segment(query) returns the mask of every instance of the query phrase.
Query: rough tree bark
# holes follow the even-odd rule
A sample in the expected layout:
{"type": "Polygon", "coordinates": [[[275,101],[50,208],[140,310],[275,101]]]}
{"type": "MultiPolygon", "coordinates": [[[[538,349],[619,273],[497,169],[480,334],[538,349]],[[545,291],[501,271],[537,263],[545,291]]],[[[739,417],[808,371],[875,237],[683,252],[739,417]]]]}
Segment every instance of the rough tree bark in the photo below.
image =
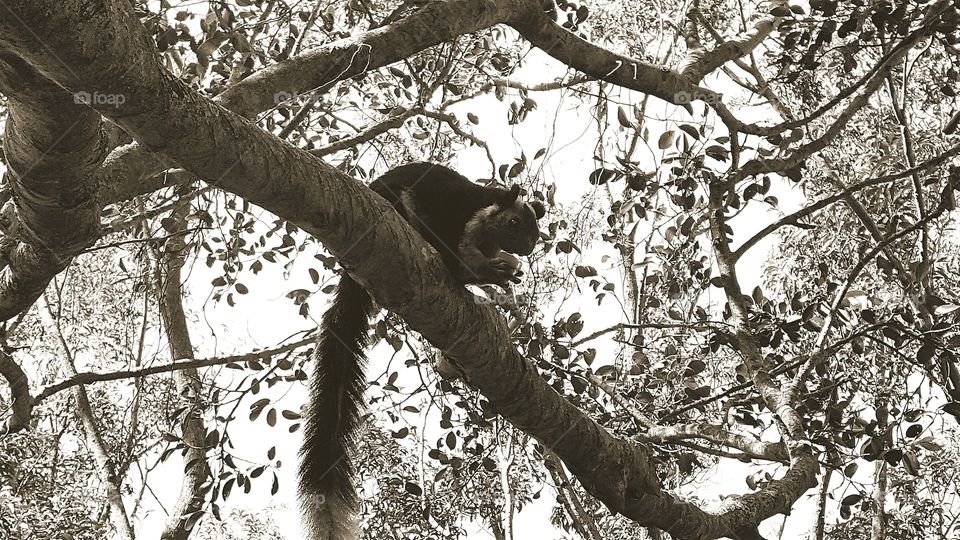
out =
{"type": "Polygon", "coordinates": [[[5,127],[3,148],[7,166],[5,177],[11,191],[0,195],[3,205],[0,215],[0,299],[0,317],[7,319],[30,306],[43,292],[52,277],[65,268],[73,257],[98,238],[100,204],[92,175],[107,154],[99,113],[74,102],[74,97],[36,71],[33,67],[8,51],[0,49],[0,93],[6,96],[9,115],[5,127]]]}

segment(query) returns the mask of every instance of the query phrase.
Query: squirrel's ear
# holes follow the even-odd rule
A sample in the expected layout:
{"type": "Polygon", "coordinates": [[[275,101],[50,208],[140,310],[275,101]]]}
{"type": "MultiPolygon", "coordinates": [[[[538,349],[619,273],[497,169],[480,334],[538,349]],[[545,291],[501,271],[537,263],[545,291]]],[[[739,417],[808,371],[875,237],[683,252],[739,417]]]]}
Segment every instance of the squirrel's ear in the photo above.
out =
{"type": "Polygon", "coordinates": [[[538,200],[533,200],[528,203],[534,211],[536,219],[538,220],[544,217],[545,213],[545,208],[543,204],[538,200]]]}
{"type": "Polygon", "coordinates": [[[515,202],[519,196],[520,192],[520,188],[518,184],[513,184],[504,198],[501,204],[504,206],[512,206],[515,202]]]}

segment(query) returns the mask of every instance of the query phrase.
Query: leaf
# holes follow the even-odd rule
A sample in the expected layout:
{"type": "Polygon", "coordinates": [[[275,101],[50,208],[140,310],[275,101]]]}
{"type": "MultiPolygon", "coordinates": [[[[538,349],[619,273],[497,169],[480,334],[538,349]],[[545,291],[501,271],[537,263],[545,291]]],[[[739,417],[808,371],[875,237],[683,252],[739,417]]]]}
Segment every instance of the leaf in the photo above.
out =
{"type": "Polygon", "coordinates": [[[932,437],[928,436],[921,439],[916,443],[926,450],[933,452],[939,452],[943,451],[943,447],[932,437]]]}
{"type": "Polygon", "coordinates": [[[616,171],[604,168],[599,168],[592,172],[589,177],[589,183],[595,185],[602,185],[613,179],[620,174],[616,172],[616,171]]]}
{"type": "Polygon", "coordinates": [[[204,443],[205,447],[210,448],[214,447],[218,444],[220,437],[219,432],[216,428],[207,434],[204,443]]]}
{"type": "Polygon", "coordinates": [[[617,371],[615,367],[608,365],[604,365],[606,366],[602,366],[595,371],[595,375],[599,377],[604,378],[611,377],[611,378],[616,376],[617,371]]]}
{"type": "Polygon", "coordinates": [[[160,220],[161,227],[169,233],[173,233],[177,232],[178,228],[178,223],[176,219],[170,217],[166,217],[160,220]]]}
{"type": "Polygon", "coordinates": [[[947,403],[940,408],[945,412],[952,415],[957,419],[960,420],[960,403],[954,402],[951,403],[947,403]]]}
{"type": "Polygon", "coordinates": [[[676,132],[672,131],[667,131],[660,135],[658,142],[658,149],[665,150],[673,144],[676,132]]]}
{"type": "Polygon", "coordinates": [[[421,487],[418,484],[408,481],[404,484],[404,489],[409,493],[416,496],[421,496],[423,492],[421,487]]]}
{"type": "Polygon", "coordinates": [[[299,305],[303,303],[310,295],[310,291],[303,289],[295,289],[286,293],[286,297],[294,300],[294,305],[299,305]]]}
{"type": "Polygon", "coordinates": [[[845,497],[841,500],[841,506],[846,506],[848,507],[857,504],[862,501],[862,495],[858,494],[852,494],[845,497]]]}
{"type": "Polygon", "coordinates": [[[684,374],[686,376],[694,376],[702,372],[706,369],[706,364],[703,360],[695,359],[688,363],[687,368],[684,374]]]}
{"type": "Polygon", "coordinates": [[[213,35],[197,47],[196,54],[199,60],[202,64],[206,64],[210,55],[212,55],[226,39],[228,39],[229,35],[222,31],[218,31],[213,35]]]}
{"type": "Polygon", "coordinates": [[[789,7],[781,5],[777,6],[770,11],[770,14],[776,17],[782,17],[791,16],[792,12],[789,7]]]}
{"type": "Polygon", "coordinates": [[[690,136],[695,140],[700,140],[700,135],[698,130],[695,126],[688,124],[682,124],[677,127],[685,133],[690,136]]]}
{"type": "Polygon", "coordinates": [[[725,147],[718,145],[711,145],[705,149],[705,154],[709,157],[715,160],[724,162],[729,159],[729,151],[725,147]]]}
{"type": "Polygon", "coordinates": [[[598,276],[597,271],[594,267],[590,266],[583,266],[577,265],[574,272],[576,277],[583,278],[594,276],[598,276]]]}
{"type": "Polygon", "coordinates": [[[618,120],[621,126],[625,128],[629,128],[632,127],[632,124],[628,117],[626,112],[622,105],[618,109],[617,114],[618,120]]]}
{"type": "Polygon", "coordinates": [[[904,468],[908,474],[915,476],[919,476],[920,463],[918,458],[913,451],[907,451],[903,457],[903,464],[904,468]]]}
{"type": "MultiPolygon", "coordinates": [[[[199,520],[205,513],[202,511],[198,511],[189,515],[189,516],[184,523],[184,529],[188,531],[192,529],[199,520]]],[[[219,508],[217,504],[212,505],[212,510],[214,514],[218,520],[220,519],[219,512],[219,508]]]]}
{"type": "Polygon", "coordinates": [[[224,484],[222,491],[222,497],[225,501],[229,496],[230,492],[231,492],[235,482],[235,478],[229,478],[224,484]]]}

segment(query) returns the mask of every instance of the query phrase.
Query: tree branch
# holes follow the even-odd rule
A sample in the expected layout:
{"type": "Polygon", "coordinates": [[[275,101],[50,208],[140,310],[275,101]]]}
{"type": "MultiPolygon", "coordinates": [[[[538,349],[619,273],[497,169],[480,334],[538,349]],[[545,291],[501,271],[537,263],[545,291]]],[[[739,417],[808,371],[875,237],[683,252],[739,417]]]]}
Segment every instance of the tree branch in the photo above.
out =
{"type": "Polygon", "coordinates": [[[32,410],[35,402],[30,394],[29,380],[17,362],[5,352],[0,349],[0,374],[7,382],[10,387],[12,396],[11,416],[6,421],[4,425],[0,427],[0,436],[17,432],[29,427],[32,416],[32,410]]]}
{"type": "Polygon", "coordinates": [[[271,349],[224,357],[189,360],[177,360],[170,363],[151,366],[130,370],[123,370],[111,372],[80,372],[66,379],[46,387],[36,395],[35,402],[38,403],[61,391],[80,385],[87,385],[93,383],[135,378],[158,374],[233,363],[241,364],[247,362],[266,358],[285,353],[312,344],[316,339],[311,337],[271,349]]]}
{"type": "Polygon", "coordinates": [[[76,103],[72,96],[17,56],[0,47],[0,90],[7,99],[9,116],[5,125],[3,149],[7,166],[5,176],[13,194],[0,211],[0,266],[0,320],[9,319],[30,306],[42,293],[53,276],[66,267],[72,257],[97,239],[100,207],[96,197],[96,185],[90,176],[107,154],[100,116],[96,112],[76,103]]]}
{"type": "MultiPolygon", "coordinates": [[[[127,540],[133,540],[135,535],[123,501],[123,479],[117,472],[111,450],[103,436],[87,392],[83,386],[77,386],[72,390],[76,406],[74,411],[80,421],[89,451],[101,474],[101,480],[105,485],[111,520],[117,537],[127,540]]],[[[44,301],[39,311],[44,324],[55,339],[54,348],[58,351],[63,363],[64,371],[73,375],[77,373],[73,355],[62,331],[60,318],[54,316],[54,310],[48,301],[44,301]]]]}
{"type": "Polygon", "coordinates": [[[733,254],[734,259],[737,260],[758,242],[779,228],[788,225],[796,225],[804,218],[819,210],[867,188],[874,186],[892,182],[906,178],[940,165],[960,153],[960,145],[955,145],[939,155],[924,162],[917,166],[907,170],[862,181],[852,185],[843,190],[809,205],[769,225],[756,233],[735,250],[733,254]]]}
{"type": "MultiPolygon", "coordinates": [[[[767,14],[758,18],[751,28],[736,39],[727,40],[708,52],[700,43],[698,38],[695,42],[698,47],[694,49],[698,54],[691,54],[678,69],[679,73],[692,81],[700,81],[707,75],[711,73],[727,62],[733,61],[749,54],[777,28],[783,18],[767,14]]],[[[785,7],[787,2],[779,0],[768,4],[768,8],[779,7],[785,7]]],[[[696,24],[694,19],[699,13],[688,13],[688,19],[690,26],[695,28],[696,24]]],[[[688,50],[692,41],[688,37],[688,50]]]]}
{"type": "MultiPolygon", "coordinates": [[[[195,526],[199,522],[205,502],[204,484],[210,477],[211,472],[206,456],[208,446],[206,429],[203,416],[206,406],[202,397],[202,387],[198,369],[186,368],[172,372],[178,396],[184,409],[180,421],[181,439],[186,447],[183,453],[184,472],[178,497],[168,516],[161,536],[162,540],[188,540],[195,526]]],[[[174,233],[164,244],[162,251],[156,247],[152,258],[154,289],[159,300],[161,316],[171,357],[175,359],[193,359],[193,347],[183,306],[181,285],[183,265],[188,246],[183,235],[174,233]]],[[[171,214],[176,228],[173,233],[181,232],[185,227],[190,205],[183,205],[171,214]]]]}
{"type": "Polygon", "coordinates": [[[649,429],[643,434],[643,438],[658,442],[674,442],[692,438],[703,439],[719,445],[739,450],[750,457],[789,464],[789,457],[786,446],[781,442],[765,442],[746,435],[725,430],[721,427],[704,422],[688,423],[669,426],[656,426],[649,429]]]}

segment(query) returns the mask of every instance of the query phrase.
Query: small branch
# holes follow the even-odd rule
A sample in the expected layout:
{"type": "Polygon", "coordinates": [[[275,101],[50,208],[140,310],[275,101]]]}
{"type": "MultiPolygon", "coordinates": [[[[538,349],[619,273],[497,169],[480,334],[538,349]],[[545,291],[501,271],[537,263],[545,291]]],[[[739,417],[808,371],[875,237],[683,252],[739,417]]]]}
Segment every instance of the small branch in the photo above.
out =
{"type": "MultiPolygon", "coordinates": [[[[767,173],[783,173],[795,167],[807,159],[812,155],[826,148],[843,130],[856,113],[866,105],[870,98],[881,85],[889,67],[884,67],[864,88],[862,92],[850,101],[847,106],[829,126],[823,135],[795,149],[788,157],[774,158],[759,158],[753,159],[746,163],[731,176],[731,181],[736,182],[752,176],[767,173]]],[[[904,48],[903,55],[910,49],[904,48]]],[[[915,35],[914,40],[919,39],[919,35],[915,35]]]]}
{"type": "Polygon", "coordinates": [[[484,150],[491,165],[493,173],[496,174],[496,163],[486,142],[463,129],[460,125],[460,121],[454,115],[447,113],[424,110],[422,112],[423,115],[448,124],[453,131],[460,136],[470,141],[484,150]]]}
{"type": "Polygon", "coordinates": [[[486,93],[495,88],[509,88],[526,92],[543,92],[573,87],[585,83],[596,80],[594,78],[580,74],[576,74],[567,81],[561,80],[530,84],[503,78],[495,78],[483,84],[474,91],[458,96],[449,99],[441,104],[440,109],[445,111],[452,105],[464,102],[486,93]]]}
{"type": "Polygon", "coordinates": [[[950,8],[950,3],[942,0],[927,10],[927,16],[915,32],[908,36],[894,47],[856,81],[840,91],[834,97],[808,116],[797,120],[791,120],[772,126],[759,126],[755,124],[739,124],[729,111],[723,112],[718,108],[718,113],[727,125],[739,132],[754,135],[767,136],[780,133],[806,125],[830,111],[842,101],[852,95],[883,68],[900,59],[917,41],[928,33],[926,27],[937,20],[941,14],[950,8]]]}
{"type": "Polygon", "coordinates": [[[231,363],[239,363],[268,358],[276,355],[285,353],[313,343],[315,338],[308,338],[272,349],[225,357],[203,359],[175,361],[171,363],[152,366],[134,370],[126,370],[106,373],[102,372],[81,372],[57,383],[48,386],[41,391],[35,399],[35,403],[39,403],[60,391],[80,385],[133,378],[187,369],[206,367],[231,363]]]}
{"type": "Polygon", "coordinates": [[[347,149],[362,143],[367,142],[391,130],[401,127],[407,119],[422,113],[422,108],[414,107],[393,115],[353,136],[333,142],[324,147],[310,151],[311,154],[320,157],[324,156],[347,149]]]}
{"type": "Polygon", "coordinates": [[[731,432],[721,427],[704,422],[689,423],[672,426],[659,426],[651,428],[645,433],[640,435],[642,439],[652,442],[674,442],[692,438],[703,439],[719,445],[743,451],[746,456],[789,464],[789,457],[786,446],[781,442],[764,442],[743,434],[731,432]]]}
{"type": "Polygon", "coordinates": [[[633,404],[608,383],[595,375],[590,375],[589,380],[626,411],[640,425],[647,431],[637,435],[637,440],[646,443],[671,443],[708,453],[717,454],[715,450],[688,443],[683,439],[698,438],[720,445],[741,450],[745,454],[732,456],[728,453],[723,454],[740,460],[756,458],[787,463],[789,459],[786,448],[782,443],[766,443],[741,434],[736,434],[706,423],[694,423],[675,426],[659,426],[656,421],[636,409],[633,404]]]}
{"type": "Polygon", "coordinates": [[[687,329],[699,327],[713,328],[717,333],[726,333],[718,327],[729,326],[727,323],[716,321],[694,321],[686,323],[644,323],[640,324],[618,323],[611,326],[594,332],[578,340],[574,341],[569,344],[570,347],[576,347],[610,333],[623,329],[687,329]]]}
{"type": "Polygon", "coordinates": [[[316,102],[320,101],[324,95],[338,83],[339,79],[326,83],[310,94],[311,96],[301,107],[280,131],[277,137],[284,139],[306,119],[312,111],[316,102]]]}
{"type": "MultiPolygon", "coordinates": [[[[917,315],[922,318],[929,318],[929,313],[919,304],[917,295],[911,293],[915,279],[912,272],[906,268],[898,255],[889,247],[884,248],[883,253],[896,271],[895,275],[906,292],[917,315]]],[[[882,232],[865,207],[854,196],[848,195],[844,198],[846,204],[853,212],[871,235],[875,242],[881,242],[884,238],[882,232]]],[[[846,188],[838,178],[831,176],[830,181],[840,188],[846,188]]],[[[922,232],[926,233],[926,228],[922,228],[922,232]]]]}
{"type": "MultiPolygon", "coordinates": [[[[916,155],[913,142],[909,128],[908,114],[898,96],[897,88],[892,75],[889,75],[887,80],[892,106],[900,128],[902,150],[908,167],[913,168],[916,164],[916,155]]],[[[912,175],[914,197],[918,218],[924,218],[926,211],[924,200],[922,183],[919,174],[912,175]]],[[[928,232],[925,228],[920,231],[921,235],[920,250],[920,267],[929,270],[931,263],[929,255],[929,237],[928,232]]],[[[929,280],[924,277],[930,273],[926,271],[925,275],[919,275],[915,276],[919,287],[926,293],[926,284],[929,280]]],[[[903,82],[903,100],[906,101],[906,78],[903,82]]]]}
{"type": "MultiPolygon", "coordinates": [[[[195,198],[214,189],[213,186],[208,185],[197,189],[187,195],[179,197],[176,201],[161,205],[132,216],[124,217],[119,217],[109,222],[101,224],[101,236],[123,231],[138,223],[157,217],[169,211],[175,210],[190,203],[195,198]]],[[[190,174],[182,170],[176,170],[170,171],[164,174],[190,174]]]]}
{"type": "MultiPolygon", "coordinates": [[[[761,72],[756,67],[751,53],[751,63],[745,62],[739,58],[733,60],[735,65],[753,77],[756,81],[756,85],[741,80],[728,68],[723,68],[724,72],[735,82],[744,88],[758,95],[767,99],[773,109],[786,121],[795,120],[795,113],[790,110],[776,94],[761,72]]],[[[713,27],[699,9],[693,9],[698,21],[717,42],[722,44],[726,41],[713,27]]]]}
{"type": "Polygon", "coordinates": [[[734,258],[738,259],[758,242],[779,228],[788,225],[795,225],[802,219],[825,207],[844,199],[848,196],[870,187],[903,179],[937,166],[942,164],[960,153],[960,145],[955,145],[940,155],[925,162],[911,169],[866,180],[852,185],[840,192],[820,200],[769,225],[755,234],[735,250],[733,254],[734,258]]]}

